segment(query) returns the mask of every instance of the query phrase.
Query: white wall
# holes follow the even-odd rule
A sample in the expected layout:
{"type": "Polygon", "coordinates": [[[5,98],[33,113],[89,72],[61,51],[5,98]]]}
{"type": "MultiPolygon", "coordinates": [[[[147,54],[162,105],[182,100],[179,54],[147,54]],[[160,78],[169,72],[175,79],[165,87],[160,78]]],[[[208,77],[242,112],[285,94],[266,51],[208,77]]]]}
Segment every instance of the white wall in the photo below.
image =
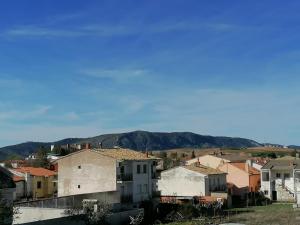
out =
{"type": "Polygon", "coordinates": [[[18,199],[25,197],[25,181],[20,181],[16,182],[16,189],[15,196],[15,200],[18,199]]]}
{"type": "MultiPolygon", "coordinates": [[[[27,207],[19,207],[20,214],[14,220],[13,224],[25,224],[48,225],[57,224],[80,225],[86,225],[85,221],[80,220],[76,219],[76,220],[69,218],[64,214],[65,209],[40,208],[27,207]]],[[[115,213],[109,214],[107,220],[108,224],[114,225],[125,224],[129,224],[130,220],[130,216],[135,216],[139,214],[139,213],[143,213],[143,209],[133,209],[131,210],[115,213]]]]}
{"type": "Polygon", "coordinates": [[[87,150],[85,151],[79,152],[58,160],[58,197],[65,196],[100,192],[113,191],[117,191],[116,180],[116,160],[110,157],[107,157],[92,151],[87,150]],[[80,185],[80,188],[77,186],[80,185]]]}
{"type": "Polygon", "coordinates": [[[210,194],[207,188],[208,184],[207,176],[201,174],[181,167],[177,167],[169,170],[163,171],[161,174],[161,178],[158,182],[158,190],[161,191],[161,195],[166,196],[202,196],[210,194]]]}
{"type": "Polygon", "coordinates": [[[35,222],[40,221],[49,220],[57,218],[67,217],[68,216],[64,214],[65,209],[60,209],[44,208],[24,207],[19,207],[18,209],[20,213],[17,216],[14,220],[13,224],[22,224],[35,222]]]}

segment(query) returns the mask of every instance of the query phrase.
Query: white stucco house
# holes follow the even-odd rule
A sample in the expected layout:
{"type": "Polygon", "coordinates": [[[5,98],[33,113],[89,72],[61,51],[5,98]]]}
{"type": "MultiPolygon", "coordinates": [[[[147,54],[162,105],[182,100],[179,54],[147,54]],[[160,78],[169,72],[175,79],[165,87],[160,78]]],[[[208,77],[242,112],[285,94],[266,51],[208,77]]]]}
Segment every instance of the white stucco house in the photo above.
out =
{"type": "Polygon", "coordinates": [[[264,192],[265,196],[272,200],[277,201],[291,201],[293,202],[297,200],[297,203],[300,196],[297,192],[300,192],[300,159],[292,157],[285,157],[277,159],[271,160],[261,168],[261,191],[264,192]]]}
{"type": "Polygon", "coordinates": [[[226,181],[226,173],[219,170],[208,167],[198,164],[192,164],[194,165],[181,166],[169,169],[161,173],[161,178],[158,182],[158,188],[161,192],[161,196],[175,196],[181,198],[190,198],[196,196],[210,196],[212,192],[227,192],[226,181]]]}
{"type": "Polygon", "coordinates": [[[121,203],[137,203],[151,198],[153,193],[157,190],[156,182],[157,184],[156,165],[158,159],[143,153],[127,149],[119,149],[87,149],[72,153],[57,160],[58,168],[58,197],[105,192],[115,192],[119,197],[121,203]]]}

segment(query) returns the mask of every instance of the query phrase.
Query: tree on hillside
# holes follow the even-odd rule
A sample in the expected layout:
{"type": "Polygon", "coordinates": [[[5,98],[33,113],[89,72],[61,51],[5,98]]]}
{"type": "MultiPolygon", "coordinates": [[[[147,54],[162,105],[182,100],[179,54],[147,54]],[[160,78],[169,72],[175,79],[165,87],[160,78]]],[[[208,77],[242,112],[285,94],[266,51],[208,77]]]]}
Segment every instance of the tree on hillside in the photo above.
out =
{"type": "Polygon", "coordinates": [[[195,151],[193,149],[192,154],[191,158],[192,156],[192,158],[196,158],[195,151]]]}
{"type": "Polygon", "coordinates": [[[162,159],[167,157],[167,153],[164,151],[160,151],[159,156],[159,158],[163,158],[162,159]]]}
{"type": "Polygon", "coordinates": [[[32,166],[36,167],[40,167],[47,168],[49,167],[49,163],[47,159],[47,153],[48,153],[47,149],[45,149],[42,145],[42,147],[38,149],[36,155],[36,159],[32,161],[32,166]]]}
{"type": "Polygon", "coordinates": [[[171,156],[172,159],[177,159],[178,157],[178,153],[176,152],[172,152],[170,156],[171,156]]]}

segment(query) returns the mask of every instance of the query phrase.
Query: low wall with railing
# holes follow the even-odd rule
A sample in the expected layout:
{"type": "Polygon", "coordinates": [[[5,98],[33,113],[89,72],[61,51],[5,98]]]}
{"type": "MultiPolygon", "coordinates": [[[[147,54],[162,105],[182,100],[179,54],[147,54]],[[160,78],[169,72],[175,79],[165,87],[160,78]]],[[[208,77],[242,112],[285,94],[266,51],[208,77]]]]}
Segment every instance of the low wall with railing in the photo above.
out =
{"type": "Polygon", "coordinates": [[[65,209],[75,207],[81,207],[82,205],[82,201],[85,199],[96,199],[96,200],[110,204],[115,204],[120,203],[120,197],[119,192],[114,191],[112,192],[103,192],[87,194],[70,196],[52,198],[35,200],[23,202],[19,202],[14,204],[16,207],[29,207],[46,208],[65,209]]]}

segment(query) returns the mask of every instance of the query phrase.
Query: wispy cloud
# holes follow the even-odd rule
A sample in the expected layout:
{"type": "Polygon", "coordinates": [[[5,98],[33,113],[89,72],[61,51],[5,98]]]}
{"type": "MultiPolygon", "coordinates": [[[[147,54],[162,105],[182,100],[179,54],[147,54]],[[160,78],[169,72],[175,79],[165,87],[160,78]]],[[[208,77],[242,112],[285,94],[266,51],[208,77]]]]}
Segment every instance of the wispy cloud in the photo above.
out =
{"type": "Polygon", "coordinates": [[[138,78],[144,76],[148,73],[147,70],[141,69],[88,69],[80,71],[80,73],[86,76],[94,77],[95,78],[110,79],[116,81],[126,81],[126,80],[138,78]]]}
{"type": "Polygon", "coordinates": [[[71,37],[94,36],[104,37],[121,36],[144,34],[155,34],[171,32],[190,31],[205,29],[215,30],[220,31],[231,31],[235,30],[239,27],[233,24],[219,23],[207,23],[184,21],[177,22],[163,22],[156,24],[152,24],[146,27],[136,24],[88,24],[79,26],[71,27],[58,27],[46,25],[35,25],[21,26],[9,29],[1,33],[2,36],[9,37],[71,37]]]}
{"type": "Polygon", "coordinates": [[[5,110],[0,111],[0,121],[7,120],[23,120],[34,119],[39,117],[44,116],[49,112],[52,107],[53,106],[47,105],[43,106],[39,106],[31,110],[24,110],[18,109],[20,110],[12,109],[14,110],[9,110],[3,111],[5,110]]]}
{"type": "Polygon", "coordinates": [[[5,88],[6,86],[6,88],[19,87],[23,84],[22,80],[18,79],[4,78],[0,78],[0,86],[1,88],[5,88]]]}
{"type": "Polygon", "coordinates": [[[62,37],[77,37],[87,35],[87,33],[82,31],[67,29],[55,29],[39,27],[29,26],[27,27],[19,27],[8,30],[1,34],[3,35],[1,36],[14,37],[62,37]]]}

